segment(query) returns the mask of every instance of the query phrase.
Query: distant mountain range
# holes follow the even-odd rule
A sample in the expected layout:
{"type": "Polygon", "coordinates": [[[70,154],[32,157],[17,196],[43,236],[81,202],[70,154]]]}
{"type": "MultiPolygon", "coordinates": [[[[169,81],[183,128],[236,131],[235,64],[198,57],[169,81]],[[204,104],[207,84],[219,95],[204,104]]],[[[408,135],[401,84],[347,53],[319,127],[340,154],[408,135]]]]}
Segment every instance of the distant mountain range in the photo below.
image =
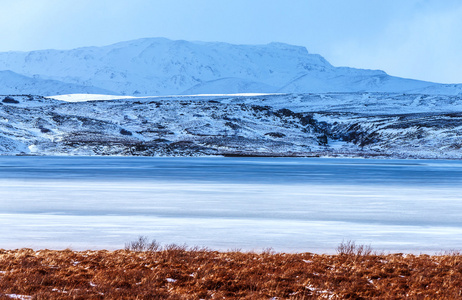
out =
{"type": "Polygon", "coordinates": [[[350,92],[422,93],[426,94],[457,95],[462,93],[462,84],[441,84],[395,77],[378,70],[367,70],[333,66],[320,55],[309,53],[304,47],[294,46],[280,43],[271,43],[267,45],[236,45],[224,43],[214,43],[179,41],[174,41],[162,38],[147,38],[100,47],[88,47],[69,50],[46,50],[26,52],[0,52],[0,94],[33,94],[46,96],[75,93],[88,93],[143,96],[153,95],[256,93],[305,93],[350,92]]]}

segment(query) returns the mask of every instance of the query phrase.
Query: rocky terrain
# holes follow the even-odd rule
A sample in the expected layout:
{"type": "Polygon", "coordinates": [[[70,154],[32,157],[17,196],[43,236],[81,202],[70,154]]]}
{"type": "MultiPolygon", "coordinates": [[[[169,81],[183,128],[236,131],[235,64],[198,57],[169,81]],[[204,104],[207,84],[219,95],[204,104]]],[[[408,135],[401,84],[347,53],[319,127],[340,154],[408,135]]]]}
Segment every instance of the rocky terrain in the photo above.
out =
{"type": "MultiPolygon", "coordinates": [[[[202,96],[186,96],[130,98],[100,101],[96,94],[92,101],[70,102],[36,96],[13,95],[0,97],[0,153],[10,155],[118,155],[167,156],[239,155],[250,156],[344,156],[414,158],[462,158],[462,99],[458,96],[373,93],[329,93],[325,94],[281,94],[202,96]]],[[[85,99],[93,99],[87,95],[85,99]]]]}

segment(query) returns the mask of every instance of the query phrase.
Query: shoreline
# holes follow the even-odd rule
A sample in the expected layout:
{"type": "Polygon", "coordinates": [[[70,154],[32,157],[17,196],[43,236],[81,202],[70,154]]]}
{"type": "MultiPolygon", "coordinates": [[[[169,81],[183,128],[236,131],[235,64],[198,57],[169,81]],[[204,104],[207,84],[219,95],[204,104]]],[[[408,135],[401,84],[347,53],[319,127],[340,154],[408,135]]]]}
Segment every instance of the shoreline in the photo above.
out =
{"type": "Polygon", "coordinates": [[[147,155],[87,155],[63,154],[33,154],[29,153],[7,154],[0,154],[0,157],[45,157],[49,158],[52,157],[69,158],[73,157],[78,158],[101,158],[106,157],[111,158],[193,158],[319,158],[336,159],[334,158],[343,159],[367,159],[390,160],[440,160],[461,161],[462,157],[428,157],[424,156],[420,157],[416,157],[410,156],[411,157],[394,156],[390,154],[368,153],[357,155],[349,155],[345,153],[337,153],[333,155],[322,152],[318,153],[314,152],[312,153],[292,153],[288,154],[280,153],[224,153],[216,155],[174,155],[170,156],[166,155],[153,156],[147,155]]]}

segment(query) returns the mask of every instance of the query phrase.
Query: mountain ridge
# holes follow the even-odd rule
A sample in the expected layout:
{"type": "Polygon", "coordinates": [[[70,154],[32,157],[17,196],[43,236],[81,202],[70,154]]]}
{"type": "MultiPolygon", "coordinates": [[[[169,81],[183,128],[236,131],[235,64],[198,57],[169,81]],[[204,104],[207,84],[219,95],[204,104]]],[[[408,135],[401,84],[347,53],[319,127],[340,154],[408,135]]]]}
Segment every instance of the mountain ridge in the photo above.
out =
{"type": "MultiPolygon", "coordinates": [[[[333,66],[319,54],[311,54],[305,47],[275,42],[264,45],[237,45],[220,42],[191,42],[183,40],[171,40],[164,38],[145,38],[99,47],[84,47],[68,50],[41,50],[26,52],[13,51],[0,53],[0,70],[8,70],[36,81],[33,85],[37,87],[44,83],[39,80],[53,80],[56,84],[60,83],[63,87],[54,94],[85,93],[107,93],[117,95],[151,96],[158,95],[175,95],[195,93],[215,94],[276,92],[283,93],[366,92],[404,92],[457,95],[462,92],[462,84],[447,85],[391,76],[381,70],[368,70],[333,66]]],[[[32,89],[30,79],[17,80],[16,90],[22,90],[24,94],[51,95],[48,89],[32,89]]],[[[2,78],[0,82],[0,94],[9,94],[8,90],[2,78]]]]}

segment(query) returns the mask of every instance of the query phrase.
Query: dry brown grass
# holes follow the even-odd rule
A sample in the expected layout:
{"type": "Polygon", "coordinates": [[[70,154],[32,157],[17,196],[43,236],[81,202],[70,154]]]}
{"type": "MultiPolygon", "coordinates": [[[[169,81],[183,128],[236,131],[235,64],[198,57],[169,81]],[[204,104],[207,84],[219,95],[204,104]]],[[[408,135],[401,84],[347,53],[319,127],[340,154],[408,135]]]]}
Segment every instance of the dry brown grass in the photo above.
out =
{"type": "Polygon", "coordinates": [[[206,249],[189,249],[184,246],[171,245],[160,248],[156,243],[146,244],[134,249],[129,243],[126,250],[110,251],[62,251],[21,249],[17,250],[0,250],[0,299],[9,299],[12,294],[29,296],[33,299],[405,299],[462,299],[462,257],[458,252],[431,256],[427,255],[379,254],[371,252],[369,248],[348,243],[339,246],[337,255],[325,255],[308,253],[290,254],[267,251],[260,253],[246,253],[237,251],[219,252],[206,249]]]}

